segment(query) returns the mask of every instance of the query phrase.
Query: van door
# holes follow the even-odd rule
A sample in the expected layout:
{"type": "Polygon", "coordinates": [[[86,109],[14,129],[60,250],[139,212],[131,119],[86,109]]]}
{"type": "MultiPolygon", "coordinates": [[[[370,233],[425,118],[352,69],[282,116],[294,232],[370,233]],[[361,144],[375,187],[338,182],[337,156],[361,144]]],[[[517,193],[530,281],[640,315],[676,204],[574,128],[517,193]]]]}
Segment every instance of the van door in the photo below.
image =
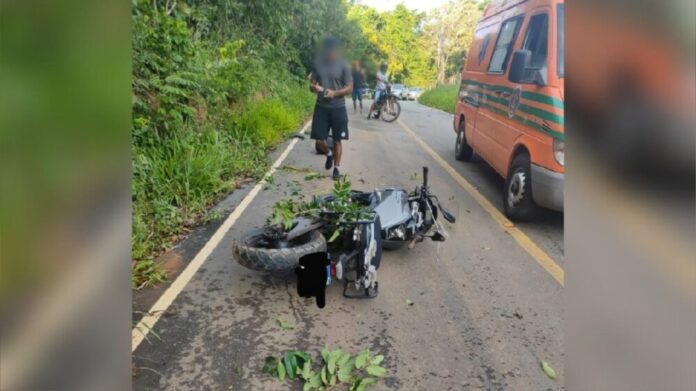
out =
{"type": "Polygon", "coordinates": [[[500,29],[497,35],[488,66],[487,74],[482,79],[479,88],[481,99],[476,124],[475,149],[491,166],[503,176],[507,174],[507,162],[509,154],[505,145],[516,138],[518,134],[513,121],[508,116],[509,101],[513,94],[513,89],[509,87],[506,74],[507,68],[513,48],[524,20],[524,15],[518,15],[507,19],[500,25],[500,29]]]}

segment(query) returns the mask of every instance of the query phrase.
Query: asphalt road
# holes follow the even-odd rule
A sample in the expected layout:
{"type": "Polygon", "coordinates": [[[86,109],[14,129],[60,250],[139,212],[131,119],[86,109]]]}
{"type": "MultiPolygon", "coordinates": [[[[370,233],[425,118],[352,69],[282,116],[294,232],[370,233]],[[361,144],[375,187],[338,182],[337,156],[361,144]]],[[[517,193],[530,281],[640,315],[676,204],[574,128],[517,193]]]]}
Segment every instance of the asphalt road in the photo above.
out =
{"type": "MultiPolygon", "coordinates": [[[[310,299],[297,298],[294,275],[279,277],[249,270],[237,264],[231,257],[233,243],[245,230],[262,225],[270,207],[298,182],[307,195],[328,191],[333,183],[323,167],[324,158],[315,154],[312,140],[299,141],[283,164],[327,174],[326,178],[304,182],[305,173],[281,168],[275,175],[273,183],[260,192],[178,297],[153,329],[160,338],[149,337],[134,353],[133,389],[201,390],[277,390],[298,389],[299,383],[281,382],[260,372],[265,357],[300,348],[316,355],[323,346],[339,347],[356,353],[366,347],[384,355],[388,374],[372,389],[431,390],[496,389],[515,390],[563,389],[563,287],[445,170],[440,166],[402,125],[406,125],[500,210],[502,181],[482,160],[466,163],[454,160],[454,137],[451,115],[410,102],[402,102],[401,124],[366,119],[350,112],[350,140],[345,142],[342,168],[357,189],[368,190],[376,187],[399,186],[411,189],[421,181],[421,166],[430,166],[430,187],[457,216],[457,224],[445,224],[450,236],[444,244],[425,241],[414,248],[385,252],[379,270],[380,294],[373,300],[352,300],[341,297],[342,285],[329,286],[326,308],[318,309],[310,299]],[[551,381],[540,368],[541,359],[550,362],[560,377],[551,381]],[[279,317],[297,324],[294,330],[281,330],[275,320],[279,317]]],[[[563,215],[549,212],[540,221],[516,226],[563,268],[563,215]]],[[[229,203],[242,197],[248,189],[238,191],[229,203]]]]}

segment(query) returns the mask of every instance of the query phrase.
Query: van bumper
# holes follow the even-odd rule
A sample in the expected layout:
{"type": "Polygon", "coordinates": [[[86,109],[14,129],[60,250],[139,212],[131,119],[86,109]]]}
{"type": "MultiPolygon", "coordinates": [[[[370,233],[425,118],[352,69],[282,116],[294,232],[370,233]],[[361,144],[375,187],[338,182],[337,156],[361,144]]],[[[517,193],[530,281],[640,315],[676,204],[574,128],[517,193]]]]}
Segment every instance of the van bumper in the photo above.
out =
{"type": "Polygon", "coordinates": [[[546,208],[557,211],[563,211],[564,205],[564,173],[560,173],[552,171],[532,163],[531,168],[532,191],[534,202],[539,205],[546,208]]]}

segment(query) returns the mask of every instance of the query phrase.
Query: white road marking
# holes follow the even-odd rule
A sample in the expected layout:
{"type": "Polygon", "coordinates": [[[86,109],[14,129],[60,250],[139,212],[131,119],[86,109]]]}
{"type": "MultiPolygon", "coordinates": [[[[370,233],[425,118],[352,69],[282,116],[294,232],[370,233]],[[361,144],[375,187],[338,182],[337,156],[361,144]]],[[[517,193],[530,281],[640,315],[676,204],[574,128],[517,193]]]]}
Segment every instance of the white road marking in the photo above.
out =
{"type": "MultiPolygon", "coordinates": [[[[266,183],[268,178],[277,170],[293,148],[298,143],[298,138],[294,138],[274,163],[264,177],[245,197],[192,260],[155,303],[148,312],[132,330],[132,352],[134,352],[146,336],[199,269],[222,240],[225,235],[253,200],[266,183]]],[[[300,134],[304,133],[312,121],[310,121],[301,129],[300,134]]]]}

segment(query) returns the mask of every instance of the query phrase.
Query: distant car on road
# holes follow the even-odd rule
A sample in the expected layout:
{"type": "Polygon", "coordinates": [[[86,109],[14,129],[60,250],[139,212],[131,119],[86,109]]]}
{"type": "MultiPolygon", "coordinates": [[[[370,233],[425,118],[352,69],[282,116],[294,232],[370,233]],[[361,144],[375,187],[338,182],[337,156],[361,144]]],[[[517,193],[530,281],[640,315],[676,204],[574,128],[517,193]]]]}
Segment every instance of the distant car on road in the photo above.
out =
{"type": "Polygon", "coordinates": [[[422,94],[423,90],[422,88],[418,87],[413,87],[408,89],[408,93],[406,94],[406,98],[409,100],[416,100],[422,94]]]}
{"type": "Polygon", "coordinates": [[[407,91],[405,86],[402,84],[393,84],[391,88],[391,90],[392,94],[396,95],[399,99],[405,99],[405,92],[407,91]]]}

